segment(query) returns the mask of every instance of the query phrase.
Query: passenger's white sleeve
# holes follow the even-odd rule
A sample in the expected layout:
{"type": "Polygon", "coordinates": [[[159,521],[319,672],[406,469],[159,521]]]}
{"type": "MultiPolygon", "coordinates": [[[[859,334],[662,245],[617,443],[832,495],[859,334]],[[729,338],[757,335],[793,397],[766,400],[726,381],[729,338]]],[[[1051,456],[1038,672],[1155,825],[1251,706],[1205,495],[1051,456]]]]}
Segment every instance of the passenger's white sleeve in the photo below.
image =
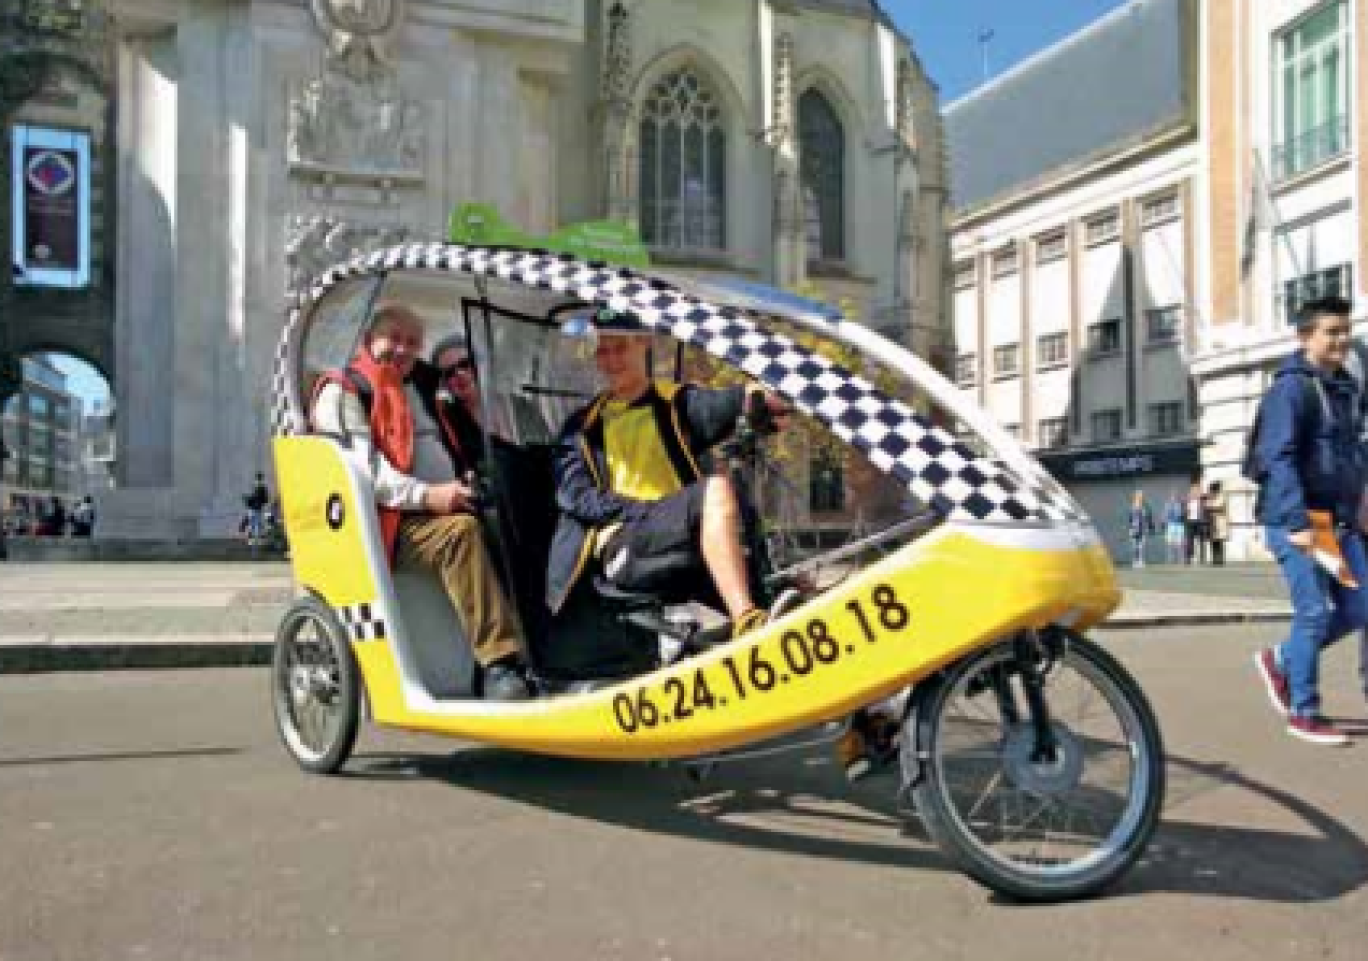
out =
{"type": "Polygon", "coordinates": [[[369,469],[379,506],[407,511],[424,511],[428,485],[417,479],[400,471],[373,445],[369,422],[359,398],[345,390],[335,382],[328,382],[321,390],[316,401],[313,420],[316,432],[341,439],[362,455],[369,469]]]}

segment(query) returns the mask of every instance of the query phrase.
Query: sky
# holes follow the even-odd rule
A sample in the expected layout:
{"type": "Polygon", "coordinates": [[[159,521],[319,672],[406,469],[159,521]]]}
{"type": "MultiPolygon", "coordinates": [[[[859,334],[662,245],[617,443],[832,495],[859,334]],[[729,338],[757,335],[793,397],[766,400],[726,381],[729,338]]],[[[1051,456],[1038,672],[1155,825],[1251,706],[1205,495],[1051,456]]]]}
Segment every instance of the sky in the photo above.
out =
{"type": "Polygon", "coordinates": [[[978,38],[983,31],[993,32],[986,46],[989,78],[995,77],[1037,52],[1074,33],[1124,4],[1126,0],[882,0],[881,5],[910,39],[931,79],[939,86],[942,107],[973,91],[983,80],[982,50],[978,38]]]}
{"type": "Polygon", "coordinates": [[[67,389],[82,398],[84,408],[89,413],[95,400],[108,399],[109,395],[108,386],[97,370],[83,361],[65,354],[56,353],[47,355],[61,373],[67,377],[67,389]]]}

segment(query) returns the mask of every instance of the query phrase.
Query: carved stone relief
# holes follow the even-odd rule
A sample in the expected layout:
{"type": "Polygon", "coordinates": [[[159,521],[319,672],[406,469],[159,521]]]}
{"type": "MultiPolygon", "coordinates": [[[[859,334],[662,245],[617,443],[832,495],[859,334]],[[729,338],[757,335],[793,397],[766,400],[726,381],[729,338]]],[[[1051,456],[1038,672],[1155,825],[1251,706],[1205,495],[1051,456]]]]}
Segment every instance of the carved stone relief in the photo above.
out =
{"type": "Polygon", "coordinates": [[[621,2],[616,2],[608,13],[608,24],[601,81],[601,97],[605,104],[628,104],[630,100],[630,89],[632,57],[629,13],[621,2]]]}
{"type": "Polygon", "coordinates": [[[915,84],[911,62],[903,58],[898,62],[896,100],[896,112],[897,132],[908,145],[915,145],[916,110],[915,97],[915,84]]]}
{"type": "Polygon", "coordinates": [[[787,139],[791,129],[794,108],[793,85],[795,45],[792,35],[784,33],[777,38],[775,48],[773,86],[773,114],[771,118],[768,140],[771,144],[778,144],[787,139]]]}
{"type": "Polygon", "coordinates": [[[417,181],[422,179],[427,146],[425,108],[421,102],[405,97],[389,46],[402,23],[402,0],[313,0],[313,12],[327,51],[322,72],[302,85],[290,98],[287,132],[287,158],[293,172],[365,180],[417,181]]]}
{"type": "Polygon", "coordinates": [[[328,267],[362,253],[403,242],[409,233],[405,227],[397,225],[375,225],[352,222],[336,216],[297,214],[289,217],[285,226],[285,250],[287,269],[286,289],[287,299],[304,292],[304,285],[328,267]]]}
{"type": "Polygon", "coordinates": [[[634,165],[631,130],[632,105],[630,98],[632,63],[630,14],[620,1],[609,10],[600,86],[600,110],[602,130],[604,180],[602,185],[604,215],[610,219],[626,222],[634,222],[636,215],[636,193],[633,176],[634,165]]]}

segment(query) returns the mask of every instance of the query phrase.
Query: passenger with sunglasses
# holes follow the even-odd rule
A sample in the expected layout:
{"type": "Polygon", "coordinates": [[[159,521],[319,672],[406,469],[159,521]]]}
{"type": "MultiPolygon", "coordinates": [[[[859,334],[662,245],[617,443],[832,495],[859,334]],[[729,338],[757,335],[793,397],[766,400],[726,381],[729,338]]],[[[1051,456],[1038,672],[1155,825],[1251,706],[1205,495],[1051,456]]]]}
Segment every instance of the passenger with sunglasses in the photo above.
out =
{"type": "MultiPolygon", "coordinates": [[[[458,429],[472,433],[468,449],[479,452],[482,459],[485,431],[494,439],[515,445],[524,439],[514,425],[521,424],[525,430],[530,426],[518,419],[517,398],[495,395],[490,410],[485,410],[475,355],[471,351],[464,335],[457,333],[444,338],[435,346],[431,354],[432,365],[439,372],[442,394],[457,407],[458,429]]],[[[540,417],[534,413],[529,419],[540,424],[540,417]]],[[[540,433],[546,433],[546,425],[540,425],[540,433]]]]}

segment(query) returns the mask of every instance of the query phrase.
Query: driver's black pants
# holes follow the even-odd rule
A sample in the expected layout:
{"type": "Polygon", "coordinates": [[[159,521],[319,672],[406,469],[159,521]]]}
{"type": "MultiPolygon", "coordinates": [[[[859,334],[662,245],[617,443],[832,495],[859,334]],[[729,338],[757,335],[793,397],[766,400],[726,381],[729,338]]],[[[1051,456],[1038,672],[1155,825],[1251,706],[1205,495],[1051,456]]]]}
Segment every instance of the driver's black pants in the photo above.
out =
{"type": "Polygon", "coordinates": [[[607,541],[600,553],[604,574],[616,586],[629,592],[676,597],[695,596],[700,588],[712,584],[701,550],[701,529],[705,491],[705,484],[697,481],[674,494],[648,505],[645,515],[624,523],[607,541]]]}

